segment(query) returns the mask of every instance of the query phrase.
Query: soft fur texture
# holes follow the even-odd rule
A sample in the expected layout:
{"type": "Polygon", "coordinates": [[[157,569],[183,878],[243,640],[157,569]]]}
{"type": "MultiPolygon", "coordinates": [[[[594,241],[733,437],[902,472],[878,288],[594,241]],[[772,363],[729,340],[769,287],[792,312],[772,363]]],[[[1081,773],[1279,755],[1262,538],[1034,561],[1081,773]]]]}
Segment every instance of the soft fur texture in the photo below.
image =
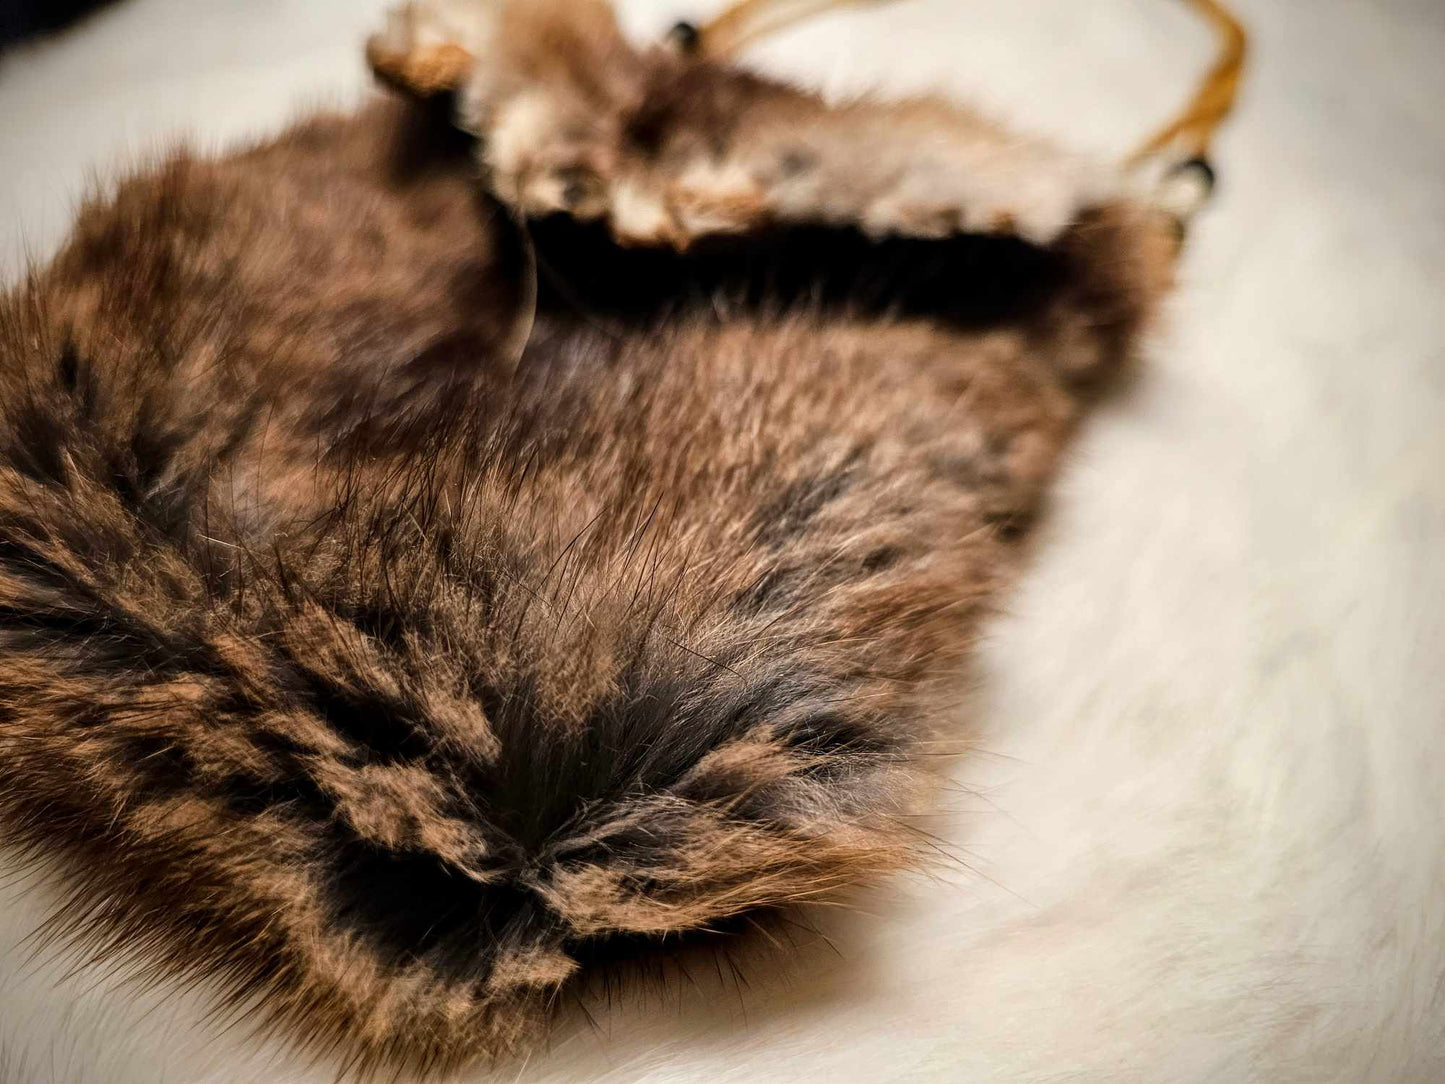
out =
{"type": "Polygon", "coordinates": [[[909,180],[968,168],[967,158],[925,162],[890,150],[974,123],[939,104],[834,112],[801,92],[704,61],[629,48],[603,2],[525,3],[509,7],[476,62],[503,100],[476,113],[491,192],[536,223],[520,225],[475,187],[465,143],[427,106],[310,122],[255,150],[212,161],[181,155],[82,210],[72,241],[0,307],[0,818],[4,839],[66,886],[53,930],[162,974],[217,980],[225,1000],[350,1067],[431,1072],[531,1049],[563,994],[607,960],[840,890],[919,862],[918,815],[980,620],[1015,570],[1017,549],[1083,404],[1125,362],[1168,283],[1176,246],[1168,217],[1113,197],[1084,195],[1048,229],[1004,197],[1051,160],[992,133],[971,194],[909,180]],[[710,248],[704,161],[756,183],[758,154],[787,168],[790,197],[728,196],[768,212],[725,222],[726,242],[710,248]],[[848,198],[852,161],[897,157],[889,191],[848,198]],[[585,191],[555,208],[533,196],[560,175],[585,191]],[[605,236],[593,236],[591,199],[620,188],[605,236]],[[1023,237],[960,233],[976,220],[1023,237]],[[893,218],[934,238],[892,237],[893,218]]]}
{"type": "Polygon", "coordinates": [[[519,211],[532,215],[562,212],[581,221],[602,221],[621,245],[666,244],[684,250],[703,237],[749,232],[781,222],[806,222],[860,228],[871,236],[949,237],[961,231],[1015,235],[1045,246],[1119,184],[1111,171],[1036,140],[1015,135],[936,95],[891,102],[863,99],[831,103],[740,70],[654,48],[638,53],[623,38],[608,5],[589,0],[568,6],[566,20],[558,20],[550,4],[511,4],[503,0],[412,0],[393,12],[387,29],[370,40],[367,54],[382,76],[423,96],[448,89],[459,95],[459,122],[482,137],[481,157],[492,189],[519,211]]]}
{"type": "MultiPolygon", "coordinates": [[[[1431,24],[1371,15],[1368,26],[1341,9],[1314,13],[1308,53],[1286,50],[1300,26],[1259,8],[1266,65],[1233,158],[1271,163],[1260,177],[1238,168],[1190,266],[1194,314],[1133,399],[1092,438],[1055,519],[1042,564],[990,647],[986,748],[1006,758],[971,759],[965,780],[986,795],[949,835],[984,876],[964,876],[908,905],[871,903],[872,919],[828,923],[845,963],[823,963],[779,994],[754,975],[746,1025],[718,1004],[706,1013],[622,1015],[604,1048],[584,1035],[522,1073],[532,1079],[1057,1079],[1432,1079],[1438,1056],[1439,895],[1438,692],[1429,662],[1438,641],[1437,405],[1428,369],[1440,327],[1428,307],[1440,269],[1427,241],[1439,137],[1410,118],[1432,98],[1378,83],[1364,113],[1334,110],[1303,131],[1294,105],[1319,61],[1321,87],[1377,43],[1397,72],[1432,56],[1431,24]],[[1360,325],[1363,311],[1389,314],[1387,342],[1360,325]],[[1329,332],[1328,340],[1298,333],[1301,321],[1329,332]]],[[[82,975],[61,981],[53,964],[27,970],[13,948],[1,1018],[19,1079],[302,1079],[304,1070],[261,1061],[204,1025],[183,996],[157,1003],[82,975]]],[[[930,43],[1027,97],[1014,66],[991,63],[987,34],[950,40],[931,22],[889,24],[903,42],[930,43]]],[[[1165,52],[1135,85],[1172,93],[1179,74],[1165,52]]],[[[17,941],[47,897],[32,890],[6,913],[17,941]]],[[[1077,118],[1084,93],[1055,74],[1059,115],[1077,118]]],[[[1093,18],[1119,32],[1154,5],[1093,18]]],[[[1059,74],[1068,66],[1045,50],[1026,69],[1059,74]]],[[[1149,42],[1168,42],[1179,28],[1166,23],[1149,42]]],[[[1119,60],[1128,71],[1148,49],[1119,60]]]]}

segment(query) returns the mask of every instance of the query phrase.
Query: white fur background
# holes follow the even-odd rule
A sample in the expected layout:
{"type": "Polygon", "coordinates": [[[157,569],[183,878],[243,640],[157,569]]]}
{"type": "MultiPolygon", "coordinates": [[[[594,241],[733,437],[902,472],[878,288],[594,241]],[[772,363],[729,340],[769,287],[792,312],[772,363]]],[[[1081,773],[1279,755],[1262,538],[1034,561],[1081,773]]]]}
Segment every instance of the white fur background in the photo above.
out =
{"type": "MultiPolygon", "coordinates": [[[[1445,1079],[1445,127],[1445,4],[1438,0],[1239,0],[1258,47],[1241,114],[1217,151],[1224,187],[1193,235],[1175,314],[1137,388],[1096,416],[1062,481],[1031,572],[988,637],[974,713],[982,748],[963,765],[944,837],[961,866],[860,899],[858,910],[820,918],[838,952],[806,949],[791,975],[761,973],[616,1007],[495,1080],[551,1082],[1425,1081],[1445,1079]]],[[[104,174],[185,131],[207,146],[274,129],[307,103],[352,100],[367,87],[359,49],[384,0],[127,0],[58,40],[0,59],[0,265],[6,278],[54,247],[91,169],[104,174]]],[[[758,50],[757,61],[836,89],[945,87],[1089,151],[1120,152],[1179,102],[1209,54],[1210,39],[1176,0],[910,0],[820,20],[758,50]]],[[[7,1084],[295,1084],[332,1078],[206,1022],[195,992],[139,991],[25,946],[45,911],[46,894],[19,884],[0,889],[0,1080],[7,1084]]],[[[709,5],[680,0],[626,3],[628,26],[644,35],[709,5]]]]}

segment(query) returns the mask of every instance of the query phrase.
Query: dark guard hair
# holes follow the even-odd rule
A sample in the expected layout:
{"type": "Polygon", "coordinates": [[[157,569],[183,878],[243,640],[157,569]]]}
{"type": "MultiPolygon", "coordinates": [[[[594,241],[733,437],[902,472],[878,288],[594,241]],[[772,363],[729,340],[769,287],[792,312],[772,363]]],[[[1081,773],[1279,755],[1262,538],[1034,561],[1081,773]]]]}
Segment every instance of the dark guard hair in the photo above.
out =
{"type": "Polygon", "coordinates": [[[722,929],[739,916],[822,898],[922,859],[906,817],[929,800],[931,758],[975,631],[1018,563],[1020,538],[1092,389],[1122,365],[1168,280],[1173,244],[1167,221],[1123,202],[1091,205],[1050,244],[962,234],[939,240],[874,239],[847,223],[760,229],[680,253],[619,248],[594,226],[556,217],[523,229],[477,186],[469,146],[427,108],[390,103],[350,119],[320,118],[221,161],[180,154],[86,207],[61,254],[0,301],[0,832],[69,888],[55,929],[161,973],[216,980],[227,1003],[357,1067],[437,1071],[515,1051],[541,1036],[554,1005],[588,970],[680,933],[722,929]]]}

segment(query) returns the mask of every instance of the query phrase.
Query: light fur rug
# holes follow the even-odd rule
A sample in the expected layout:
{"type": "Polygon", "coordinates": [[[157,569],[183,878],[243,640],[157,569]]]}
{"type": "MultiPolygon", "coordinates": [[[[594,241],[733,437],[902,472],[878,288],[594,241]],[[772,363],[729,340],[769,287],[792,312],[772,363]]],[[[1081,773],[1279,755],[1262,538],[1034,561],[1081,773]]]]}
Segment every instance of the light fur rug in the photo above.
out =
{"type": "MultiPolygon", "coordinates": [[[[974,711],[985,728],[980,751],[962,763],[944,844],[962,861],[931,882],[902,883],[820,921],[838,953],[805,950],[799,968],[621,1004],[495,1079],[545,1082],[1422,1081],[1445,1079],[1445,181],[1445,7],[1436,0],[1251,0],[1241,4],[1258,46],[1240,117],[1218,150],[1224,187],[1192,236],[1174,316],[1137,388],[1095,417],[1057,492],[1032,571],[991,633],[974,711]]],[[[0,264],[8,280],[55,245],[85,184],[187,132],[206,146],[277,128],[304,105],[355,99],[367,86],[359,42],[379,20],[383,0],[128,0],[55,41],[0,59],[0,264]]],[[[1122,151],[1181,100],[1210,51],[1207,36],[1173,0],[912,0],[819,20],[757,50],[755,62],[834,89],[943,87],[1089,151],[1122,151]]],[[[207,1021],[197,991],[138,990],[66,957],[27,951],[48,901],[23,879],[0,889],[0,1080],[7,1084],[293,1084],[332,1077],[207,1021]]],[[[624,3],[629,28],[644,36],[708,7],[678,0],[624,3]]]]}

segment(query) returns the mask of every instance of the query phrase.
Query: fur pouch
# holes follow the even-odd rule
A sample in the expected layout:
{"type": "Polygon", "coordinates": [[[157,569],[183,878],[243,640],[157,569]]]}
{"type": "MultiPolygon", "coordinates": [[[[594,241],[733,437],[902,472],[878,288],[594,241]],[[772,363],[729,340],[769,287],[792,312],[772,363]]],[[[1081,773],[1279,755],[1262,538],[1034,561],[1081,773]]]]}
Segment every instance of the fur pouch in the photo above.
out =
{"type": "Polygon", "coordinates": [[[83,209],[68,245],[0,303],[0,831],[69,890],[52,930],[155,972],[217,983],[223,1004],[362,1069],[439,1071],[525,1049],[579,982],[685,935],[707,936],[926,861],[911,816],[928,808],[971,641],[1016,569],[1043,491],[1091,398],[1124,367],[1169,286],[1176,224],[1112,174],[935,100],[837,105],[684,49],[635,50],[598,0],[410,5],[371,46],[372,63],[407,95],[350,118],[315,118],[266,143],[218,160],[179,155],[83,209]]]}

